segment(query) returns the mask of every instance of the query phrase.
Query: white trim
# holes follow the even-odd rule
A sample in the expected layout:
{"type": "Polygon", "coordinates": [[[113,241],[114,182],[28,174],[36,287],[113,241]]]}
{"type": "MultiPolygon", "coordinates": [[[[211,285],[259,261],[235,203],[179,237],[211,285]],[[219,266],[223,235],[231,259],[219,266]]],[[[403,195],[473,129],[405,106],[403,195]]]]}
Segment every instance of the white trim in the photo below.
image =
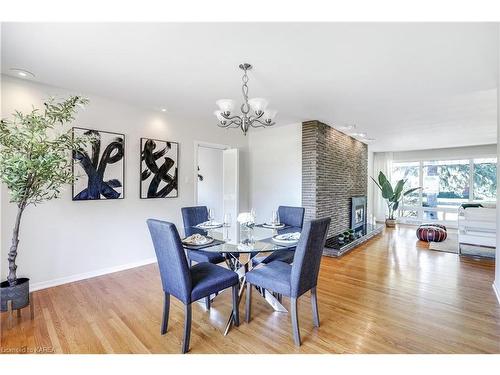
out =
{"type": "Polygon", "coordinates": [[[156,258],[148,258],[143,260],[126,264],[115,266],[97,270],[65,277],[36,283],[30,285],[30,290],[35,291],[52,287],[73,282],[91,278],[103,275],[121,271],[142,266],[154,263],[157,261],[156,258]]]}
{"type": "Polygon", "coordinates": [[[492,285],[494,291],[498,302],[500,305],[500,292],[497,288],[495,284],[495,281],[492,285]]]}

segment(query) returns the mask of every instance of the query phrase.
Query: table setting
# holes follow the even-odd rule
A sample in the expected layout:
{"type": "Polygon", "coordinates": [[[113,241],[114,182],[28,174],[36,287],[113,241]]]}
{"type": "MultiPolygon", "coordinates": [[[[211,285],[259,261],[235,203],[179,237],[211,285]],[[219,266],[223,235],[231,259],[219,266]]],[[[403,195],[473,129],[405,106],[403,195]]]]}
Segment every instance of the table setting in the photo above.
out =
{"type": "MultiPolygon", "coordinates": [[[[253,209],[249,212],[243,212],[238,215],[235,223],[231,222],[231,216],[225,213],[223,223],[213,220],[213,211],[209,209],[209,220],[198,224],[192,227],[204,231],[204,234],[197,233],[183,239],[182,243],[186,249],[206,251],[220,253],[225,257],[227,266],[239,275],[240,281],[239,298],[246,287],[245,278],[246,273],[256,266],[251,260],[260,254],[264,254],[264,258],[275,251],[284,250],[294,250],[300,238],[300,228],[291,227],[281,222],[277,211],[272,211],[271,220],[260,224],[256,224],[256,215],[253,209]],[[228,228],[234,225],[239,225],[238,238],[232,240],[228,238],[228,228]],[[282,230],[290,230],[286,233],[278,233],[282,230]],[[241,257],[240,254],[249,254],[245,257],[241,257]]],[[[283,312],[287,311],[271,292],[259,291],[265,299],[276,311],[283,312]]],[[[225,328],[224,335],[228,333],[232,323],[232,314],[228,320],[225,328]]]]}

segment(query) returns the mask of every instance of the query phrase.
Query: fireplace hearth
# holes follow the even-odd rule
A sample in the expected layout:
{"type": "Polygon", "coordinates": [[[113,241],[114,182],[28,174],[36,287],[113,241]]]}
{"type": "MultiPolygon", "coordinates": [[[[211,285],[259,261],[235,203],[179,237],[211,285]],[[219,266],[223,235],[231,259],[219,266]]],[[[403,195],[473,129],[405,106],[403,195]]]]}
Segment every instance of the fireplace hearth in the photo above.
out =
{"type": "Polygon", "coordinates": [[[367,223],[367,211],[366,196],[356,196],[351,198],[351,213],[350,228],[346,228],[340,233],[328,238],[325,244],[324,255],[337,257],[342,255],[370,239],[383,231],[383,225],[375,225],[367,223]]]}

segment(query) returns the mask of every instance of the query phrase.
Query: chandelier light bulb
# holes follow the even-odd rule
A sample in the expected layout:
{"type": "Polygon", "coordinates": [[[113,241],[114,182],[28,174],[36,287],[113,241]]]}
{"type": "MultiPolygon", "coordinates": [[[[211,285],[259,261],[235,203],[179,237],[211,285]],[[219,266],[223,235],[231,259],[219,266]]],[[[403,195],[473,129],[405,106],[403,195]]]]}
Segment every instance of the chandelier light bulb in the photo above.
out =
{"type": "Polygon", "coordinates": [[[253,98],[247,101],[253,111],[258,115],[264,112],[265,112],[266,108],[267,108],[268,102],[266,99],[262,98],[253,98]]]}
{"type": "Polygon", "coordinates": [[[213,112],[215,113],[214,114],[221,123],[225,121],[224,117],[222,116],[222,112],[221,110],[217,110],[213,112]]]}
{"type": "Polygon", "coordinates": [[[222,112],[223,113],[227,115],[230,115],[233,111],[235,107],[235,103],[234,100],[230,99],[221,99],[216,101],[216,104],[222,112]]]}
{"type": "Polygon", "coordinates": [[[273,121],[276,116],[277,112],[276,110],[268,109],[266,109],[263,115],[264,120],[269,123],[273,121]]]}

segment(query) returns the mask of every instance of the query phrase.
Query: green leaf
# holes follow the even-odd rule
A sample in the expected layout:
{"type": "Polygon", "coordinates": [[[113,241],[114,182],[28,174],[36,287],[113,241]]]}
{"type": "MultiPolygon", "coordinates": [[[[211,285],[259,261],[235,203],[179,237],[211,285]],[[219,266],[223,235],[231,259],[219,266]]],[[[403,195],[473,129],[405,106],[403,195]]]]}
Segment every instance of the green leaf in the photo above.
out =
{"type": "Polygon", "coordinates": [[[379,184],[374,178],[370,176],[370,177],[379,189],[382,190],[382,188],[379,184]]]}
{"type": "Polygon", "coordinates": [[[417,188],[413,188],[409,189],[402,194],[405,196],[411,194],[413,192],[421,189],[421,187],[415,187],[417,188]]]}
{"type": "Polygon", "coordinates": [[[396,195],[400,195],[403,189],[406,182],[407,181],[402,179],[398,181],[394,189],[394,194],[396,195]]]}
{"type": "Polygon", "coordinates": [[[394,194],[391,184],[386,180],[382,185],[382,195],[384,199],[390,199],[394,194]]]}
{"type": "Polygon", "coordinates": [[[398,206],[399,206],[399,202],[395,202],[393,205],[393,207],[392,207],[394,211],[397,210],[398,206]]]}
{"type": "Polygon", "coordinates": [[[386,182],[390,184],[390,183],[383,172],[381,171],[380,170],[378,177],[379,184],[382,188],[386,182]]]}

